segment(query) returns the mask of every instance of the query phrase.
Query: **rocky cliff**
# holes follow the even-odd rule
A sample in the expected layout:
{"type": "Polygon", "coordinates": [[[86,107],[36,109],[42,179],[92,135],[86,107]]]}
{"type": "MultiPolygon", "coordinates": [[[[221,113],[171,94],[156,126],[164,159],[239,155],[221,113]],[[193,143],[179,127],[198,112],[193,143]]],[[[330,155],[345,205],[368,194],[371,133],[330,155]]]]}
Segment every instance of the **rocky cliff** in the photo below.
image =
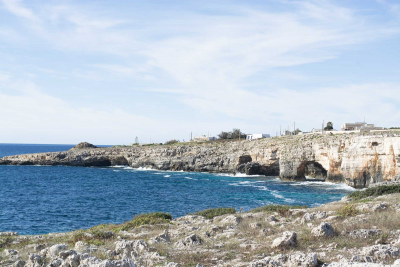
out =
{"type": "Polygon", "coordinates": [[[303,136],[293,136],[270,138],[253,141],[237,141],[215,142],[199,144],[143,146],[100,148],[74,148],[68,151],[10,156],[0,159],[0,165],[57,165],[80,166],[98,166],[129,165],[133,167],[145,167],[163,170],[174,170],[231,173],[240,172],[248,174],[256,174],[278,176],[282,179],[287,180],[304,181],[308,177],[322,179],[333,182],[345,182],[349,185],[358,188],[367,187],[371,184],[396,179],[400,173],[400,132],[385,132],[372,134],[311,135],[303,136]]]}

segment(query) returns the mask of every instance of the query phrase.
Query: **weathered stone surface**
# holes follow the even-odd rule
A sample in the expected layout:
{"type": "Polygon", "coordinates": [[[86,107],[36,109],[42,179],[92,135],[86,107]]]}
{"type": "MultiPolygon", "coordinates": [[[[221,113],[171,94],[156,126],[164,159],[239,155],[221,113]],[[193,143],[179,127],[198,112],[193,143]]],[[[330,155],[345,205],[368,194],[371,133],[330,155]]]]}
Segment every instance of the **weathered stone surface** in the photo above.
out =
{"type": "Polygon", "coordinates": [[[287,266],[292,267],[298,267],[296,266],[303,267],[313,267],[318,266],[318,262],[317,255],[316,253],[302,254],[304,253],[295,253],[297,254],[293,254],[289,255],[288,259],[287,266]]]}
{"type": "Polygon", "coordinates": [[[328,223],[326,222],[322,222],[320,225],[312,229],[311,234],[312,236],[319,237],[326,237],[333,236],[334,234],[334,230],[332,226],[328,223]]]}
{"type": "Polygon", "coordinates": [[[98,166],[129,165],[134,168],[145,167],[163,170],[174,170],[231,173],[243,171],[248,174],[279,175],[281,179],[288,180],[304,181],[306,176],[323,179],[334,182],[345,182],[349,185],[358,188],[367,187],[371,184],[394,180],[400,173],[400,134],[388,132],[384,134],[356,135],[347,134],[330,136],[326,135],[292,136],[288,137],[263,139],[250,142],[246,141],[227,142],[216,145],[212,143],[201,144],[145,146],[98,148],[94,149],[83,144],[81,149],[76,148],[62,152],[45,153],[10,156],[0,159],[0,165],[57,165],[80,166],[98,166]]]}
{"type": "Polygon", "coordinates": [[[286,247],[295,246],[297,245],[297,235],[295,232],[287,231],[283,233],[282,237],[277,238],[273,241],[272,248],[282,248],[286,247]]]}
{"type": "Polygon", "coordinates": [[[362,249],[362,253],[366,256],[372,256],[383,260],[392,258],[400,256],[400,251],[398,248],[389,246],[387,245],[373,245],[375,246],[365,247],[362,249]]]}

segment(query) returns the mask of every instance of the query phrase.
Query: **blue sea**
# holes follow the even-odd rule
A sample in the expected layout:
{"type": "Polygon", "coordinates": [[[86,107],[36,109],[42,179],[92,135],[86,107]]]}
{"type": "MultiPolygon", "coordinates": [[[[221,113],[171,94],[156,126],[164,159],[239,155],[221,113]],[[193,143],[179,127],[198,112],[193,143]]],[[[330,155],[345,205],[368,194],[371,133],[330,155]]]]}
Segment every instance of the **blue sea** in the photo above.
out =
{"type": "MultiPolygon", "coordinates": [[[[88,167],[46,166],[0,166],[0,231],[14,231],[20,234],[44,234],[52,232],[62,232],[84,228],[88,228],[101,223],[121,223],[131,219],[136,214],[158,211],[169,212],[175,217],[213,207],[234,207],[245,211],[268,204],[289,204],[305,205],[311,207],[338,200],[355,189],[345,185],[320,182],[282,182],[276,177],[217,174],[161,171],[144,169],[136,169],[126,166],[100,168],[88,167]]],[[[18,154],[61,151],[71,149],[73,145],[0,144],[0,157],[18,154]]]]}

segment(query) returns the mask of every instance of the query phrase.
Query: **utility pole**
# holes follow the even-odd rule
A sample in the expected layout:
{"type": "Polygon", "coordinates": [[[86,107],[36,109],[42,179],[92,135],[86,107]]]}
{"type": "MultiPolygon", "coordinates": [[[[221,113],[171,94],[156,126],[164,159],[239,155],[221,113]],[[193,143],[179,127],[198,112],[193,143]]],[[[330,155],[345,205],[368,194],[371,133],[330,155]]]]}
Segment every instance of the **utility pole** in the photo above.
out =
{"type": "Polygon", "coordinates": [[[296,130],[295,127],[295,123],[294,121],[294,126],[293,131],[294,135],[296,135],[296,131],[295,133],[296,130]]]}
{"type": "Polygon", "coordinates": [[[323,119],[322,128],[322,135],[324,132],[324,121],[323,119]]]}

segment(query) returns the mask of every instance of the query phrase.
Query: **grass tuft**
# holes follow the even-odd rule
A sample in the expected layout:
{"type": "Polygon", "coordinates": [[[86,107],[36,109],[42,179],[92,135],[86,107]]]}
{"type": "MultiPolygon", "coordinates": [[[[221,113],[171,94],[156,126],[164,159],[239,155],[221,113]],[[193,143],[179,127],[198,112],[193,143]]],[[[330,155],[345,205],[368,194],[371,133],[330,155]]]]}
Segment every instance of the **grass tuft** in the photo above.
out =
{"type": "Polygon", "coordinates": [[[355,205],[351,204],[352,205],[347,205],[337,211],[337,215],[343,217],[349,217],[354,216],[358,214],[358,210],[356,209],[355,205]]]}
{"type": "Polygon", "coordinates": [[[138,215],[135,215],[133,219],[130,221],[123,224],[122,225],[122,226],[114,230],[118,231],[120,230],[124,231],[132,229],[138,227],[142,225],[152,225],[168,223],[172,220],[172,216],[170,213],[158,212],[155,212],[151,213],[146,213],[138,215]]]}
{"type": "Polygon", "coordinates": [[[202,216],[208,219],[211,219],[217,216],[229,214],[235,214],[236,212],[235,208],[210,208],[212,209],[208,209],[197,212],[192,214],[193,215],[197,215],[202,216]]]}
{"type": "Polygon", "coordinates": [[[250,210],[249,212],[255,213],[260,212],[277,212],[282,216],[287,216],[290,209],[303,209],[307,208],[306,206],[292,205],[294,206],[286,205],[268,205],[261,207],[250,210]]]}

